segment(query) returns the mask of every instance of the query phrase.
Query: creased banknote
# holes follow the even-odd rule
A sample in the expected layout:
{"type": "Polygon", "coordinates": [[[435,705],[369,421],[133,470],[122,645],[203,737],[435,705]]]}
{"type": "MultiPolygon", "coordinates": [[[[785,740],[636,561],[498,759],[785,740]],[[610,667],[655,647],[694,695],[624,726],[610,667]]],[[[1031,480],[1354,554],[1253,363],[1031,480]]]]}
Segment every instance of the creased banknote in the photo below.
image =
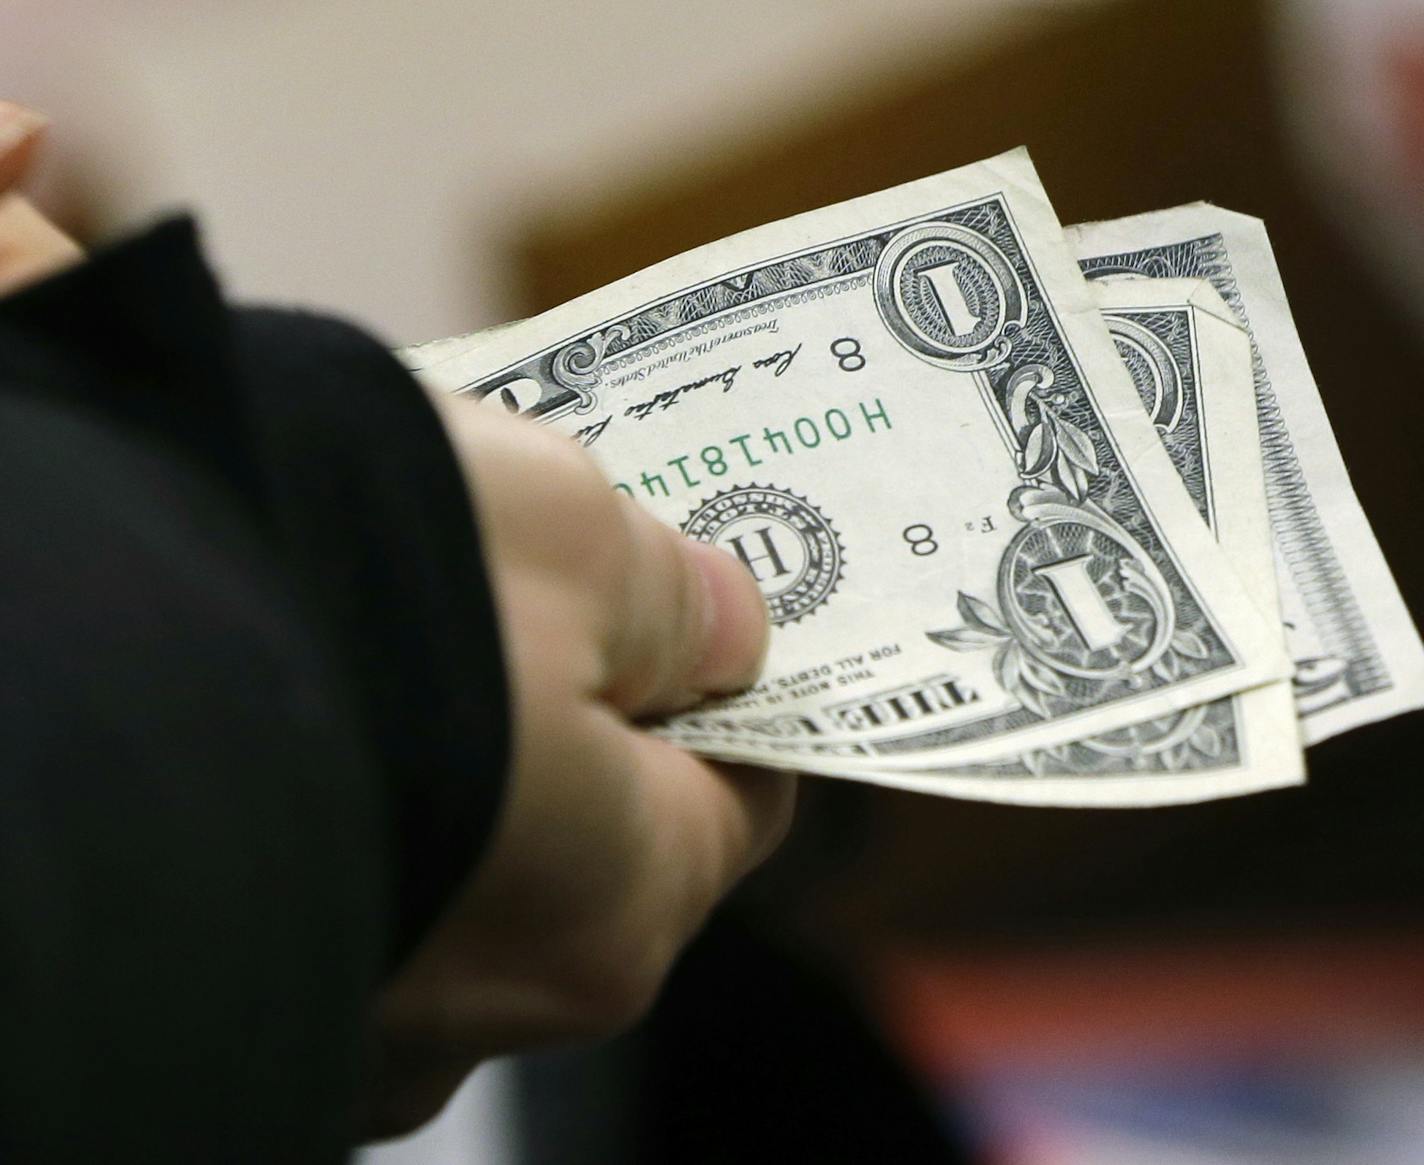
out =
{"type": "Polygon", "coordinates": [[[1069,240],[1087,276],[1098,281],[1125,275],[1157,278],[1196,277],[1209,280],[1252,336],[1255,387],[1266,483],[1288,647],[1295,662],[1295,691],[1305,744],[1424,705],[1424,648],[1356,497],[1293,322],[1263,222],[1202,203],[1139,216],[1069,228],[1069,240]]]}
{"type": "MultiPolygon", "coordinates": [[[[1019,152],[713,243],[478,342],[413,350],[425,381],[543,421],[585,444],[619,488],[686,533],[737,553],[759,579],[775,625],[766,675],[750,693],[672,722],[669,732],[725,732],[898,766],[981,762],[1114,733],[1289,674],[1277,627],[1256,608],[1214,542],[1141,405],[1025,154],[1019,152]]],[[[1223,497],[1250,484],[1223,483],[1223,497]]]]}
{"type": "MultiPolygon", "coordinates": [[[[1202,518],[1231,557],[1254,602],[1271,618],[1279,620],[1272,537],[1265,501],[1249,340],[1222,300],[1205,281],[1125,279],[1098,284],[1094,292],[1118,351],[1131,374],[1143,405],[1202,518]]],[[[875,764],[811,762],[833,773],[911,789],[1006,802],[1090,805],[1163,804],[1252,792],[1301,782],[1305,771],[1290,682],[1282,681],[1111,732],[993,762],[914,772],[886,772],[875,764]]],[[[808,767],[790,748],[762,763],[808,767]]],[[[692,747],[716,743],[683,733],[678,739],[692,747]]],[[[762,754],[752,743],[745,758],[762,754]]]]}

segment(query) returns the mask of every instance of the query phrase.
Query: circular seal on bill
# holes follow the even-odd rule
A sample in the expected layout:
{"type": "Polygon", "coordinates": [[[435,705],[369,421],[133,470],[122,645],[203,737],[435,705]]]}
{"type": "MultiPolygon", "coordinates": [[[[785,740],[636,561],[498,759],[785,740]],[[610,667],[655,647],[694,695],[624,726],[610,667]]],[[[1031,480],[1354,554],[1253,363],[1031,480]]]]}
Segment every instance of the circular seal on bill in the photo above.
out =
{"type": "Polygon", "coordinates": [[[841,579],[844,556],[839,536],[824,515],[811,502],[789,490],[752,484],[724,491],[701,503],[680,527],[685,535],[718,546],[738,556],[754,576],[766,599],[773,624],[797,622],[827,602],[841,579]]]}

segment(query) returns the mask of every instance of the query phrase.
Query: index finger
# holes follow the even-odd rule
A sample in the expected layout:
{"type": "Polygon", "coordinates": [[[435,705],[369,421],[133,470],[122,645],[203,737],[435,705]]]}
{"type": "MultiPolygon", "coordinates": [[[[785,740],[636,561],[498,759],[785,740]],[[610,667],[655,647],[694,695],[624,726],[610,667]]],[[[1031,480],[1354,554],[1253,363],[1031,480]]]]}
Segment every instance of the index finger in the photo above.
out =
{"type": "Polygon", "coordinates": [[[0,194],[10,190],[22,180],[32,166],[38,144],[48,123],[46,119],[35,111],[13,102],[0,101],[0,194]]]}

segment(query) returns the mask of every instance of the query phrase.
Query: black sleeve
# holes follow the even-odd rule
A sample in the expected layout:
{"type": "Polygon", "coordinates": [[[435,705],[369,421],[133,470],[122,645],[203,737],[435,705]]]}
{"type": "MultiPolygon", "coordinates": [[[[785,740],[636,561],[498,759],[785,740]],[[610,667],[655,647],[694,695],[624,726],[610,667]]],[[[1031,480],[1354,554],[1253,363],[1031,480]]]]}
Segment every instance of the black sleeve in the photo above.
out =
{"type": "Polygon", "coordinates": [[[290,313],[234,311],[223,305],[187,222],[179,219],[0,303],[0,1161],[319,1162],[345,1158],[368,1049],[364,1025],[374,990],[470,871],[497,815],[510,736],[496,625],[465,485],[437,420],[418,388],[381,345],[342,323],[290,313]]]}

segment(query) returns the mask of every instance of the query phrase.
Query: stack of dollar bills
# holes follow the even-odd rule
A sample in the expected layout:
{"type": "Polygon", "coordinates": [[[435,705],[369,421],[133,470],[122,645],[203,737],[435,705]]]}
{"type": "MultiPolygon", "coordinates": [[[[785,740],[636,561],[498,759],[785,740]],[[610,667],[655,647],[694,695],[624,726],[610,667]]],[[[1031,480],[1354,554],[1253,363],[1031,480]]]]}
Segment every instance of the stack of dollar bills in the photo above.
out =
{"type": "Polygon", "coordinates": [[[735,553],[760,582],[774,626],[766,670],[753,689],[667,720],[655,731],[710,757],[962,797],[1034,804],[1133,806],[1207,799],[1303,782],[1305,745],[1424,704],[1424,650],[1352,488],[1297,336],[1263,223],[1205,203],[1063,229],[1025,152],[1019,151],[753,230],[678,256],[538,317],[488,333],[419,345],[400,354],[427,384],[535,419],[587,447],[616,488],[683,533],[735,553]]]}

